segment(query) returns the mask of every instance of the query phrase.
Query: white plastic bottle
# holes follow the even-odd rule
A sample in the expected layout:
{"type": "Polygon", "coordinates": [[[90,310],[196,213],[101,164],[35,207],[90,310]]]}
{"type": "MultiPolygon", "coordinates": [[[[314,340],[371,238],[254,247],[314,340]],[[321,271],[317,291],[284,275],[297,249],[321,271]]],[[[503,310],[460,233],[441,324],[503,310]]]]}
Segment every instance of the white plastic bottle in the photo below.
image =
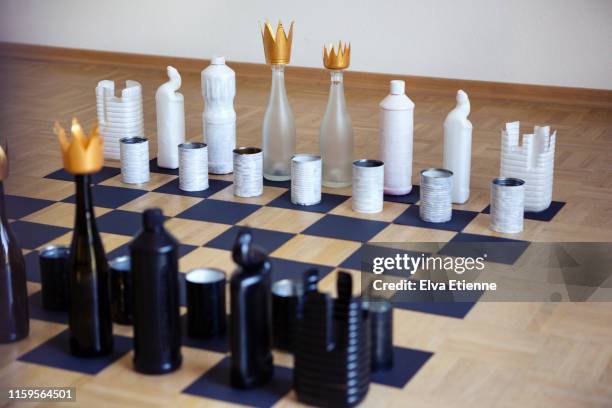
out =
{"type": "Polygon", "coordinates": [[[227,174],[233,172],[233,151],[236,146],[236,113],[234,109],[233,102],[236,90],[235,77],[235,72],[225,64],[225,58],[221,56],[213,56],[211,63],[201,74],[202,93],[205,103],[205,108],[203,114],[204,141],[208,146],[208,169],[211,174],[227,174]]]}
{"type": "Polygon", "coordinates": [[[413,116],[415,104],[405,95],[405,83],[401,80],[391,80],[390,85],[390,93],[380,104],[380,123],[379,127],[380,157],[384,164],[384,193],[392,195],[404,195],[409,193],[412,189],[413,132],[413,116]]]}
{"type": "Polygon", "coordinates": [[[159,167],[174,169],[179,168],[178,145],[184,142],[185,138],[185,128],[184,99],[182,94],[177,92],[181,85],[181,77],[179,73],[175,68],[168,66],[167,73],[169,80],[158,88],[156,94],[157,133],[158,151],[157,163],[159,167]]]}
{"type": "Polygon", "coordinates": [[[457,105],[447,116],[444,123],[444,148],[443,167],[453,172],[453,181],[452,202],[458,204],[463,204],[469,199],[470,185],[471,152],[472,138],[472,124],[467,118],[470,112],[470,103],[467,95],[463,90],[459,90],[456,97],[457,105]]]}

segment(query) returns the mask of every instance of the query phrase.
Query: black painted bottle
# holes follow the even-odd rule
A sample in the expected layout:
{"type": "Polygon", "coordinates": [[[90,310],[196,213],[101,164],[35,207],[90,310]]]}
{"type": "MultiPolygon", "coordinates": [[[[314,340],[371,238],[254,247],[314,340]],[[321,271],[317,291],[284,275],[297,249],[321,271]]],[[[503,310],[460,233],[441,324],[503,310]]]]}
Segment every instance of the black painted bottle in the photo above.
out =
{"type": "MultiPolygon", "coordinates": [[[[0,180],[0,343],[6,343],[20,340],[29,334],[29,315],[25,264],[21,249],[16,242],[16,238],[9,224],[6,213],[3,182],[0,180]]],[[[5,156],[2,151],[1,157],[5,156]]]]}
{"type": "Polygon", "coordinates": [[[83,357],[104,355],[112,352],[113,346],[112,325],[110,301],[110,285],[108,265],[103,245],[97,227],[94,210],[91,187],[91,174],[75,175],[76,193],[76,212],[69,264],[70,284],[70,306],[69,311],[70,345],[72,354],[83,357]]]}
{"type": "Polygon", "coordinates": [[[251,232],[247,229],[242,229],[239,234],[233,249],[233,259],[238,266],[237,271],[232,275],[230,283],[231,306],[230,327],[231,377],[231,385],[238,388],[247,388],[263,384],[269,381],[273,374],[273,359],[271,351],[272,340],[271,301],[271,265],[267,256],[263,251],[253,246],[251,232]]]}
{"type": "Polygon", "coordinates": [[[163,227],[164,217],[162,211],[156,208],[146,210],[143,214],[143,228],[130,244],[130,250],[132,266],[133,292],[134,358],[134,370],[147,374],[162,374],[174,371],[180,367],[182,362],[181,347],[178,254],[178,241],[163,227]]]}

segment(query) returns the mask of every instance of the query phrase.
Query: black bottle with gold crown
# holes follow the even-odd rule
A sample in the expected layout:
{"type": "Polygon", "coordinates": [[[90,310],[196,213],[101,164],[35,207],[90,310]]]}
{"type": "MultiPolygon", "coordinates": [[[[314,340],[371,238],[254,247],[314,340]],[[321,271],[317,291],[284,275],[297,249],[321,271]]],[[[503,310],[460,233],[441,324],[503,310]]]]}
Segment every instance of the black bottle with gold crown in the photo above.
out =
{"type": "Polygon", "coordinates": [[[8,176],[8,163],[4,149],[0,146],[0,343],[6,343],[21,340],[29,334],[29,315],[25,264],[22,252],[16,241],[15,236],[8,221],[5,205],[3,180],[8,176]]]}
{"type": "Polygon", "coordinates": [[[65,170],[75,176],[76,194],[76,211],[69,263],[70,298],[69,319],[71,353],[77,356],[88,357],[104,355],[112,352],[113,344],[108,265],[103,245],[96,224],[91,186],[91,175],[99,171],[103,164],[103,142],[99,135],[97,126],[92,129],[90,135],[85,135],[77,120],[73,119],[71,130],[73,138],[69,142],[64,130],[57,122],[54,130],[59,138],[65,170]]]}

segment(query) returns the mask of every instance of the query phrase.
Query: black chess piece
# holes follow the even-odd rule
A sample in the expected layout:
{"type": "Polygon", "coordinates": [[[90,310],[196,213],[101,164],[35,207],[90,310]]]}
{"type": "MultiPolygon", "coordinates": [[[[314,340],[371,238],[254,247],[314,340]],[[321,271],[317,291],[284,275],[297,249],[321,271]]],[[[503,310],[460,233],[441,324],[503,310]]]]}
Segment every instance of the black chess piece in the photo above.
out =
{"type": "Polygon", "coordinates": [[[263,250],[253,246],[251,231],[243,228],[239,233],[232,252],[234,262],[238,265],[238,269],[232,276],[230,282],[230,304],[231,308],[230,325],[231,385],[240,388],[247,388],[263,384],[269,381],[273,374],[273,359],[271,351],[272,341],[271,306],[271,265],[267,256],[263,250]]]}
{"type": "Polygon", "coordinates": [[[5,171],[0,170],[0,207],[0,250],[0,343],[6,343],[21,340],[29,334],[29,315],[25,264],[22,252],[10,225],[6,214],[3,182],[1,181],[8,170],[4,151],[0,147],[0,166],[6,166],[5,171]]]}
{"type": "Polygon", "coordinates": [[[91,174],[76,174],[75,178],[76,190],[76,212],[74,228],[70,250],[69,266],[70,296],[69,319],[71,352],[78,356],[97,356],[111,353],[113,348],[112,324],[110,300],[110,282],[108,264],[103,245],[97,228],[91,186],[91,174]]]}
{"type": "Polygon", "coordinates": [[[147,209],[143,214],[143,228],[130,244],[133,291],[134,360],[134,366],[137,371],[147,374],[161,374],[170,372],[179,368],[182,362],[178,265],[178,242],[163,226],[164,218],[161,209],[147,209]]]}
{"type": "Polygon", "coordinates": [[[299,324],[295,348],[294,388],[299,401],[312,405],[326,407],[351,407],[361,402],[369,390],[370,376],[370,337],[367,313],[362,310],[361,298],[352,296],[352,276],[345,272],[339,272],[337,280],[338,299],[334,300],[328,295],[317,291],[317,276],[310,270],[305,277],[305,294],[303,316],[299,324]]]}

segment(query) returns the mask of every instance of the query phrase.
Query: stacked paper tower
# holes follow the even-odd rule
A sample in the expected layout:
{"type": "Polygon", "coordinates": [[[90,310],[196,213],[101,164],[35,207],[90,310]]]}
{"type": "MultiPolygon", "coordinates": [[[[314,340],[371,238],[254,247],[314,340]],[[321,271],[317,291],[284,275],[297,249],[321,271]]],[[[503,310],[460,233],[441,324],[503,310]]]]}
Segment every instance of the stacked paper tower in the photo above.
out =
{"type": "Polygon", "coordinates": [[[511,177],[525,180],[525,190],[524,197],[525,211],[536,212],[542,211],[548,208],[552,200],[553,178],[556,135],[556,131],[550,134],[550,126],[535,126],[533,134],[523,134],[522,145],[519,146],[520,122],[506,123],[506,129],[502,131],[502,143],[500,173],[501,177],[511,177]]]}
{"type": "Polygon", "coordinates": [[[120,159],[120,150],[119,139],[126,137],[144,137],[143,113],[142,100],[142,91],[140,83],[131,80],[127,80],[125,89],[122,90],[120,97],[115,96],[115,85],[113,81],[108,80],[104,80],[99,82],[96,88],[97,114],[101,134],[104,140],[104,157],[108,159],[120,159]]]}

